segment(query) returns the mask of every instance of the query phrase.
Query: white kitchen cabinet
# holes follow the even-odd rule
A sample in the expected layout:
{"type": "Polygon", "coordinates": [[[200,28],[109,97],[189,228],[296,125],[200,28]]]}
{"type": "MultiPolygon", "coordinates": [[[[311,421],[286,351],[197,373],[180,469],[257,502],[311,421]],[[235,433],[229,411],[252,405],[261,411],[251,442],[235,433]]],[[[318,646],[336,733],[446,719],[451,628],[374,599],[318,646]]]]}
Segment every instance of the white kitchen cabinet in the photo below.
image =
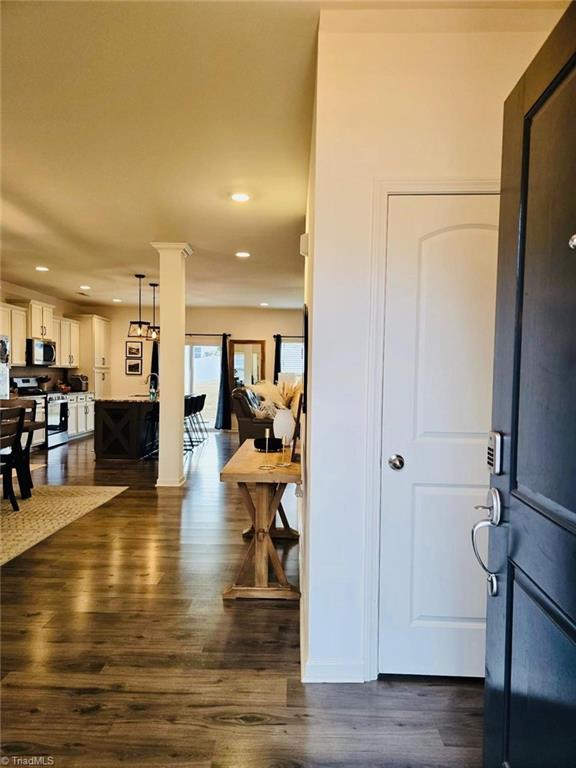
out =
{"type": "Polygon", "coordinates": [[[11,342],[10,357],[12,366],[26,366],[26,342],[27,314],[25,310],[17,307],[11,307],[11,342]]]}
{"type": "Polygon", "coordinates": [[[60,324],[60,337],[61,351],[60,358],[62,367],[69,368],[71,363],[71,321],[67,319],[63,318],[60,324]]]}
{"type": "Polygon", "coordinates": [[[94,432],[95,416],[95,403],[93,395],[88,395],[86,402],[86,411],[87,417],[86,424],[86,428],[88,432],[94,432]]]}
{"type": "Polygon", "coordinates": [[[110,322],[106,319],[98,317],[94,317],[94,366],[98,368],[106,368],[110,366],[110,322]]]}
{"type": "Polygon", "coordinates": [[[0,305],[0,335],[5,335],[9,337],[10,343],[10,364],[13,366],[26,366],[26,343],[27,315],[26,310],[18,307],[6,304],[0,305]]]}
{"type": "Polygon", "coordinates": [[[10,307],[6,306],[0,306],[0,335],[11,337],[11,312],[10,307]]]}
{"type": "Polygon", "coordinates": [[[109,319],[96,315],[80,315],[75,318],[79,324],[79,373],[84,374],[88,377],[88,385],[90,390],[96,393],[97,397],[105,397],[110,395],[110,368],[111,324],[109,319]]]}
{"type": "Polygon", "coordinates": [[[79,395],[77,399],[77,434],[84,434],[87,430],[87,415],[86,410],[87,404],[85,395],[79,395]]]}
{"type": "Polygon", "coordinates": [[[74,436],[78,434],[78,401],[77,396],[68,396],[68,432],[69,436],[74,436]]]}
{"type": "Polygon", "coordinates": [[[70,368],[77,368],[80,363],[80,328],[79,323],[70,319],[70,368]]]}
{"type": "Polygon", "coordinates": [[[110,380],[110,371],[106,369],[94,369],[94,373],[93,378],[94,384],[93,388],[97,399],[109,397],[111,393],[110,380]]]}
{"type": "Polygon", "coordinates": [[[63,362],[61,338],[61,327],[62,319],[58,317],[53,317],[53,340],[56,344],[56,361],[55,363],[56,367],[63,367],[63,362]]]}
{"type": "Polygon", "coordinates": [[[54,313],[54,306],[40,302],[35,301],[31,301],[28,306],[28,337],[46,339],[52,340],[54,331],[53,325],[54,313]]]}
{"type": "Polygon", "coordinates": [[[80,335],[79,322],[67,318],[53,317],[53,340],[56,341],[57,349],[57,367],[66,368],[74,368],[78,367],[80,358],[80,335]]]}

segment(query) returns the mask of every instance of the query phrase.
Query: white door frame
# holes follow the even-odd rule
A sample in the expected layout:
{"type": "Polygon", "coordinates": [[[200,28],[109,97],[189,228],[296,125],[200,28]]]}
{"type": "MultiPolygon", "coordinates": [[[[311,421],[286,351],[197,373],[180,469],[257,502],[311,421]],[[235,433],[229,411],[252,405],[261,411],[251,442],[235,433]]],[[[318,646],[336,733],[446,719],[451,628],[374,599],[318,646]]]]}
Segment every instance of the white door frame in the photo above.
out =
{"type": "Polygon", "coordinates": [[[381,470],[382,466],[383,423],[382,418],[384,367],[386,275],[388,217],[389,197],[394,195],[471,194],[500,194],[500,182],[496,179],[395,180],[375,177],[373,181],[372,196],[372,233],[370,259],[370,287],[368,329],[368,361],[366,381],[366,424],[371,425],[366,434],[366,500],[364,540],[364,677],[365,681],[377,679],[378,673],[379,612],[380,600],[380,541],[382,498],[381,470]]]}

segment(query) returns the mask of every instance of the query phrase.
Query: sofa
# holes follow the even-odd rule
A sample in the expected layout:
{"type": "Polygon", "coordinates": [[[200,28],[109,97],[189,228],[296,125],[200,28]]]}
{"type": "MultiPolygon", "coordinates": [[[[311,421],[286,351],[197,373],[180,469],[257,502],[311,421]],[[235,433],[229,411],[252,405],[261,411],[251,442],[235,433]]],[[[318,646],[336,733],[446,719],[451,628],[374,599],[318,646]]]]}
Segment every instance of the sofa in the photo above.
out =
{"type": "Polygon", "coordinates": [[[239,440],[240,444],[249,439],[265,437],[265,429],[273,427],[273,419],[269,418],[256,418],[255,413],[260,406],[261,400],[255,393],[250,390],[243,387],[238,387],[233,390],[231,395],[233,412],[238,420],[239,440]]]}

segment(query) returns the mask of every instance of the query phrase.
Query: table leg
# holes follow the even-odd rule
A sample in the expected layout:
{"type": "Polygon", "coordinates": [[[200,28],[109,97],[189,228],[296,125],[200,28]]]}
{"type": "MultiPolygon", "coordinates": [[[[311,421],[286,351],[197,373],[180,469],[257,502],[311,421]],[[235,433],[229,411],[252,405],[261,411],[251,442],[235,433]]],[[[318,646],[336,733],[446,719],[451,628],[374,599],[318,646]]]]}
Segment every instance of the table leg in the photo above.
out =
{"type": "MultiPolygon", "coordinates": [[[[287,486],[284,484],[279,484],[275,486],[278,495],[277,511],[283,526],[277,528],[275,516],[270,529],[270,536],[275,540],[299,540],[299,535],[298,531],[290,527],[285,511],[281,503],[281,499],[287,486]]],[[[239,488],[246,507],[250,514],[253,522],[254,517],[254,505],[250,496],[249,492],[245,483],[238,483],[239,488]]],[[[254,526],[252,521],[252,525],[243,530],[242,534],[243,538],[251,538],[254,534],[254,526]]]]}
{"type": "Polygon", "coordinates": [[[268,548],[269,510],[273,495],[273,485],[261,483],[256,486],[255,519],[255,586],[259,587],[268,586],[268,548]]]}
{"type": "Polygon", "coordinates": [[[251,514],[255,531],[254,536],[234,584],[226,588],[223,594],[224,599],[251,598],[280,599],[297,600],[301,594],[288,581],[270,535],[271,525],[275,518],[282,494],[285,488],[284,484],[257,483],[255,501],[253,502],[245,486],[240,490],[251,514]],[[253,559],[254,582],[252,586],[239,583],[247,572],[253,559]],[[270,563],[273,568],[278,583],[269,583],[268,576],[270,563]]]}

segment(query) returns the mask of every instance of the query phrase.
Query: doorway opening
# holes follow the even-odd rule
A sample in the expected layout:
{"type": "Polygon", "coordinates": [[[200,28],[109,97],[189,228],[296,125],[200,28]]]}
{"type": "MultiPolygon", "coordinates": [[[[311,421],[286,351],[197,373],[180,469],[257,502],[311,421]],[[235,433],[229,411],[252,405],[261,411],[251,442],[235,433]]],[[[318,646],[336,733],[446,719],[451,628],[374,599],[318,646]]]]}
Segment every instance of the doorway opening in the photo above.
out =
{"type": "Polygon", "coordinates": [[[206,394],[206,400],[202,416],[208,428],[213,429],[216,417],[221,371],[221,343],[213,343],[189,344],[185,345],[185,395],[195,395],[206,394]]]}

